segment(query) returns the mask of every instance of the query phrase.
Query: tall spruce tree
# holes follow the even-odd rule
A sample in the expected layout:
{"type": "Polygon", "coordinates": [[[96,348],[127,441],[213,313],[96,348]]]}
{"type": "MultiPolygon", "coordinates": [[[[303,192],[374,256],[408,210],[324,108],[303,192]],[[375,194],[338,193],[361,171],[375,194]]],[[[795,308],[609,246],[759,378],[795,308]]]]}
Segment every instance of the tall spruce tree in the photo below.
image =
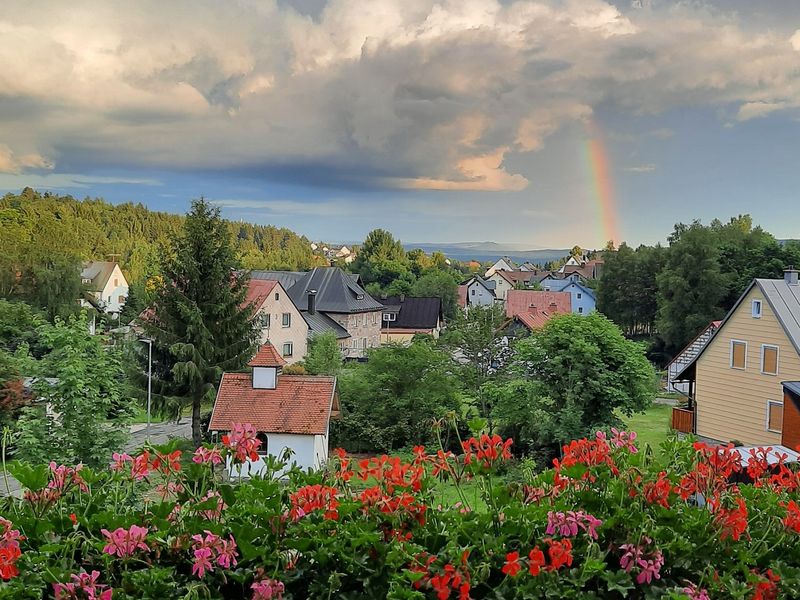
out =
{"type": "MultiPolygon", "coordinates": [[[[244,307],[248,276],[240,271],[228,225],[221,219],[219,210],[202,199],[193,201],[182,231],[173,241],[172,250],[162,266],[163,286],[158,290],[151,315],[143,324],[145,335],[152,340],[153,362],[153,397],[156,409],[164,415],[177,416],[186,405],[192,406],[192,440],[197,447],[202,443],[201,408],[203,401],[213,401],[217,385],[223,372],[242,369],[253,353],[257,335],[251,306],[244,307]]],[[[147,370],[147,346],[142,346],[137,354],[141,357],[140,366],[147,370]]]]}

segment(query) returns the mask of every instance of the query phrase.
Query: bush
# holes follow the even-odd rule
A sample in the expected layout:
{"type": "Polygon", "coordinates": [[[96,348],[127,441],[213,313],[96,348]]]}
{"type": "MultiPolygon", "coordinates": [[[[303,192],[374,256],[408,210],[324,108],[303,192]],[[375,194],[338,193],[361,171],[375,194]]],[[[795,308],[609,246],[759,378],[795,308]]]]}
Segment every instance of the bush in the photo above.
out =
{"type": "Polygon", "coordinates": [[[338,451],[327,472],[311,473],[289,470],[283,483],[273,476],[283,467],[272,460],[268,475],[233,484],[215,476],[215,463],[253,452],[255,432],[244,429],[227,440],[227,446],[199,448],[190,462],[174,446],[152,449],[135,457],[115,455],[111,469],[95,471],[79,467],[18,465],[13,473],[27,488],[24,499],[1,500],[0,548],[0,598],[41,598],[55,591],[62,598],[90,597],[68,594],[70,584],[116,600],[132,598],[440,598],[777,598],[797,598],[800,590],[800,509],[797,503],[800,478],[781,461],[771,470],[767,464],[768,450],[754,452],[745,470],[733,450],[675,441],[665,442],[663,463],[649,451],[639,452],[627,432],[570,442],[553,469],[534,475],[520,468],[510,484],[497,479],[497,471],[510,459],[510,441],[484,435],[464,441],[461,455],[415,448],[411,461],[383,456],[358,462],[338,451]],[[734,477],[747,477],[756,483],[731,485],[734,477]],[[443,501],[445,484],[457,503],[443,501]]]}

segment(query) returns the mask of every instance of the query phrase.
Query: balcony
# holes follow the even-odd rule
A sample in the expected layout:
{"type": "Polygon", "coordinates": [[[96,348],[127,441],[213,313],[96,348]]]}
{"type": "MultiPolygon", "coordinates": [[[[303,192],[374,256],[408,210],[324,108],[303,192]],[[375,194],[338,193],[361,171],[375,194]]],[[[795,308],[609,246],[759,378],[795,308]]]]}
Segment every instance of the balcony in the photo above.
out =
{"type": "Polygon", "coordinates": [[[694,432],[694,410],[675,406],[672,410],[671,428],[677,431],[690,434],[694,432]]]}

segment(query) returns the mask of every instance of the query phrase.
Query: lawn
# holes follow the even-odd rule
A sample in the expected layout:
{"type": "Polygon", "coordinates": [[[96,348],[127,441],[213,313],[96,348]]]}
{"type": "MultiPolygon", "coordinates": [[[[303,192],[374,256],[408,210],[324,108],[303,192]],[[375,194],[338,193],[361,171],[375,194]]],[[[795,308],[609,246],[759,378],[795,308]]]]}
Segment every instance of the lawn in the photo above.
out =
{"type": "Polygon", "coordinates": [[[643,413],[636,414],[629,418],[623,418],[629,430],[637,432],[637,440],[642,444],[648,443],[656,452],[662,441],[666,440],[670,431],[670,419],[672,407],[661,404],[653,404],[648,410],[643,413]]]}

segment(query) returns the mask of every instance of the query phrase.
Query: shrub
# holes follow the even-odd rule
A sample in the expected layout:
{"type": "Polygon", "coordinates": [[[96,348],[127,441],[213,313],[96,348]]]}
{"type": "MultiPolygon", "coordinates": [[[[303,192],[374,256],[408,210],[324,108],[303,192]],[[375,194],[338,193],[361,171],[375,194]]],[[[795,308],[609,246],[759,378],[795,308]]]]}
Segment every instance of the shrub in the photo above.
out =
{"type": "Polygon", "coordinates": [[[223,481],[214,473],[226,459],[251,455],[258,444],[251,427],[245,425],[225,438],[225,446],[200,448],[189,458],[173,447],[149,448],[134,456],[115,454],[110,469],[95,471],[83,467],[19,465],[13,472],[26,488],[24,499],[3,499],[0,509],[0,598],[82,597],[145,598],[460,598],[796,598],[800,592],[800,477],[769,449],[753,450],[744,467],[732,447],[715,448],[673,440],[665,443],[664,461],[638,449],[631,435],[621,432],[570,442],[550,470],[507,483],[497,478],[497,470],[510,460],[510,440],[482,435],[463,441],[460,455],[417,447],[408,461],[381,455],[359,461],[338,450],[326,472],[306,473],[290,468],[283,483],[270,476],[284,467],[271,459],[267,475],[236,484],[223,481]],[[459,498],[455,503],[444,502],[444,484],[459,498]],[[753,483],[733,485],[731,479],[744,477],[753,483]]]}

